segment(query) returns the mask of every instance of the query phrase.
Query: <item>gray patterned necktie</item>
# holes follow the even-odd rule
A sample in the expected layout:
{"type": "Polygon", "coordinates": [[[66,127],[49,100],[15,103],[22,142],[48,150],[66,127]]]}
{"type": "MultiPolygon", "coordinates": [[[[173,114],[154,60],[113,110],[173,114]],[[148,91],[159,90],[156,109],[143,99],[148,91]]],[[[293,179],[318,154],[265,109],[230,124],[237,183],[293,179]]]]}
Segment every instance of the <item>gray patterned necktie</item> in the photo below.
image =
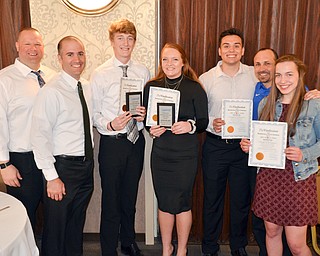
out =
{"type": "Polygon", "coordinates": [[[37,77],[40,88],[42,88],[45,84],[45,82],[40,73],[41,71],[39,70],[37,71],[31,71],[31,73],[35,74],[37,77]]]}
{"type": "MultiPolygon", "coordinates": [[[[133,143],[134,144],[135,144],[139,137],[139,133],[137,125],[137,123],[136,119],[132,118],[131,118],[127,124],[126,126],[127,132],[127,139],[133,143]]],[[[118,67],[121,67],[123,72],[123,77],[128,77],[127,73],[128,65],[122,65],[118,67]]]]}
{"type": "Polygon", "coordinates": [[[120,65],[122,66],[118,66],[122,68],[123,73],[123,77],[128,77],[127,73],[128,65],[120,65]]]}

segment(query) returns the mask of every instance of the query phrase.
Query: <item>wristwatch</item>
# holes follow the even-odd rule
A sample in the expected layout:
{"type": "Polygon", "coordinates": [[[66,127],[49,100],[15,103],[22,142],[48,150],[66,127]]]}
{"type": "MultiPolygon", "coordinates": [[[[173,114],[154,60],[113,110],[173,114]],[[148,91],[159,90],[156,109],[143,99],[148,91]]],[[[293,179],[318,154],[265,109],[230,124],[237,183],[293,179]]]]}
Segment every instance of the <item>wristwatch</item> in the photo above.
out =
{"type": "Polygon", "coordinates": [[[4,163],[0,164],[0,169],[4,169],[11,165],[12,164],[9,160],[7,163],[4,163]]]}

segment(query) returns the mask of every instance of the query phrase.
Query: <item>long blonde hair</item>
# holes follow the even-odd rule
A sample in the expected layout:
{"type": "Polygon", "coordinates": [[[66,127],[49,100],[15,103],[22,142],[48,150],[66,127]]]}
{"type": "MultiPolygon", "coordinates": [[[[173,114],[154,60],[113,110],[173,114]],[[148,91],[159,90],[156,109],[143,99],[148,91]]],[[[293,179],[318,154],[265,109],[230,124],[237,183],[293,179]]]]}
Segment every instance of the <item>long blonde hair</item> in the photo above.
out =
{"type": "MultiPolygon", "coordinates": [[[[304,63],[295,55],[289,54],[290,55],[285,55],[276,60],[275,65],[285,62],[292,62],[296,65],[299,75],[298,84],[296,88],[295,94],[290,104],[286,118],[286,121],[288,125],[288,134],[292,137],[295,133],[295,128],[297,120],[301,111],[304,99],[304,96],[306,92],[305,86],[304,79],[306,72],[306,67],[304,63]]],[[[274,121],[276,109],[276,102],[282,95],[280,91],[275,84],[275,82],[273,79],[271,90],[267,100],[266,104],[263,109],[260,116],[260,120],[269,121],[274,121]]]]}

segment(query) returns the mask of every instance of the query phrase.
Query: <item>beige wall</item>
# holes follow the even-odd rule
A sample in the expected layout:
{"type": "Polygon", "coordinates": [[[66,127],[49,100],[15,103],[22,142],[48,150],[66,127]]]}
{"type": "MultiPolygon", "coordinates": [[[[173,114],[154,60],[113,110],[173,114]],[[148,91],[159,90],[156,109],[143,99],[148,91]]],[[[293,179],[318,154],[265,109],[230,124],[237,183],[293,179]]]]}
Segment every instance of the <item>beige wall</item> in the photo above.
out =
{"type": "MultiPolygon", "coordinates": [[[[112,21],[122,18],[127,18],[135,23],[138,33],[136,46],[132,57],[148,67],[152,76],[154,74],[156,59],[156,22],[157,12],[156,1],[144,0],[121,0],[119,4],[110,12],[101,16],[95,17],[87,17],[76,14],[66,8],[62,2],[58,0],[30,0],[31,16],[32,26],[38,29],[43,35],[45,46],[45,56],[43,62],[46,65],[56,70],[60,69],[56,56],[57,54],[56,47],[59,40],[66,35],[73,35],[79,37],[83,42],[85,46],[87,54],[87,66],[84,75],[88,80],[91,72],[98,66],[112,56],[112,49],[108,37],[107,29],[112,21]]],[[[95,166],[95,187],[93,196],[89,206],[85,232],[98,232],[100,220],[100,196],[101,192],[100,185],[100,178],[98,172],[98,164],[96,161],[95,166]]],[[[137,205],[136,232],[140,233],[145,233],[145,182],[148,183],[146,187],[150,187],[150,170],[147,170],[147,181],[144,174],[141,179],[137,205]]],[[[95,132],[95,154],[97,154],[99,137],[95,132]]],[[[149,148],[146,156],[148,157],[149,148]]]]}

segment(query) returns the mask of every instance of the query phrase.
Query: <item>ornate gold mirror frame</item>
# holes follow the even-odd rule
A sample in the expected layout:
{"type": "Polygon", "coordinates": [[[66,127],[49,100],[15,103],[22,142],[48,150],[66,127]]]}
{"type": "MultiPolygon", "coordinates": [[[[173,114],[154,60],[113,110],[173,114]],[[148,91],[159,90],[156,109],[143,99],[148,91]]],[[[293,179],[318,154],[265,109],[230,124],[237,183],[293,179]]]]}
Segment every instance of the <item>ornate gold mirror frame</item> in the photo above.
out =
{"type": "Polygon", "coordinates": [[[119,0],[61,0],[67,8],[68,8],[72,11],[78,14],[89,16],[98,16],[103,14],[109,11],[113,8],[114,8],[117,3],[121,1],[119,0]]]}

